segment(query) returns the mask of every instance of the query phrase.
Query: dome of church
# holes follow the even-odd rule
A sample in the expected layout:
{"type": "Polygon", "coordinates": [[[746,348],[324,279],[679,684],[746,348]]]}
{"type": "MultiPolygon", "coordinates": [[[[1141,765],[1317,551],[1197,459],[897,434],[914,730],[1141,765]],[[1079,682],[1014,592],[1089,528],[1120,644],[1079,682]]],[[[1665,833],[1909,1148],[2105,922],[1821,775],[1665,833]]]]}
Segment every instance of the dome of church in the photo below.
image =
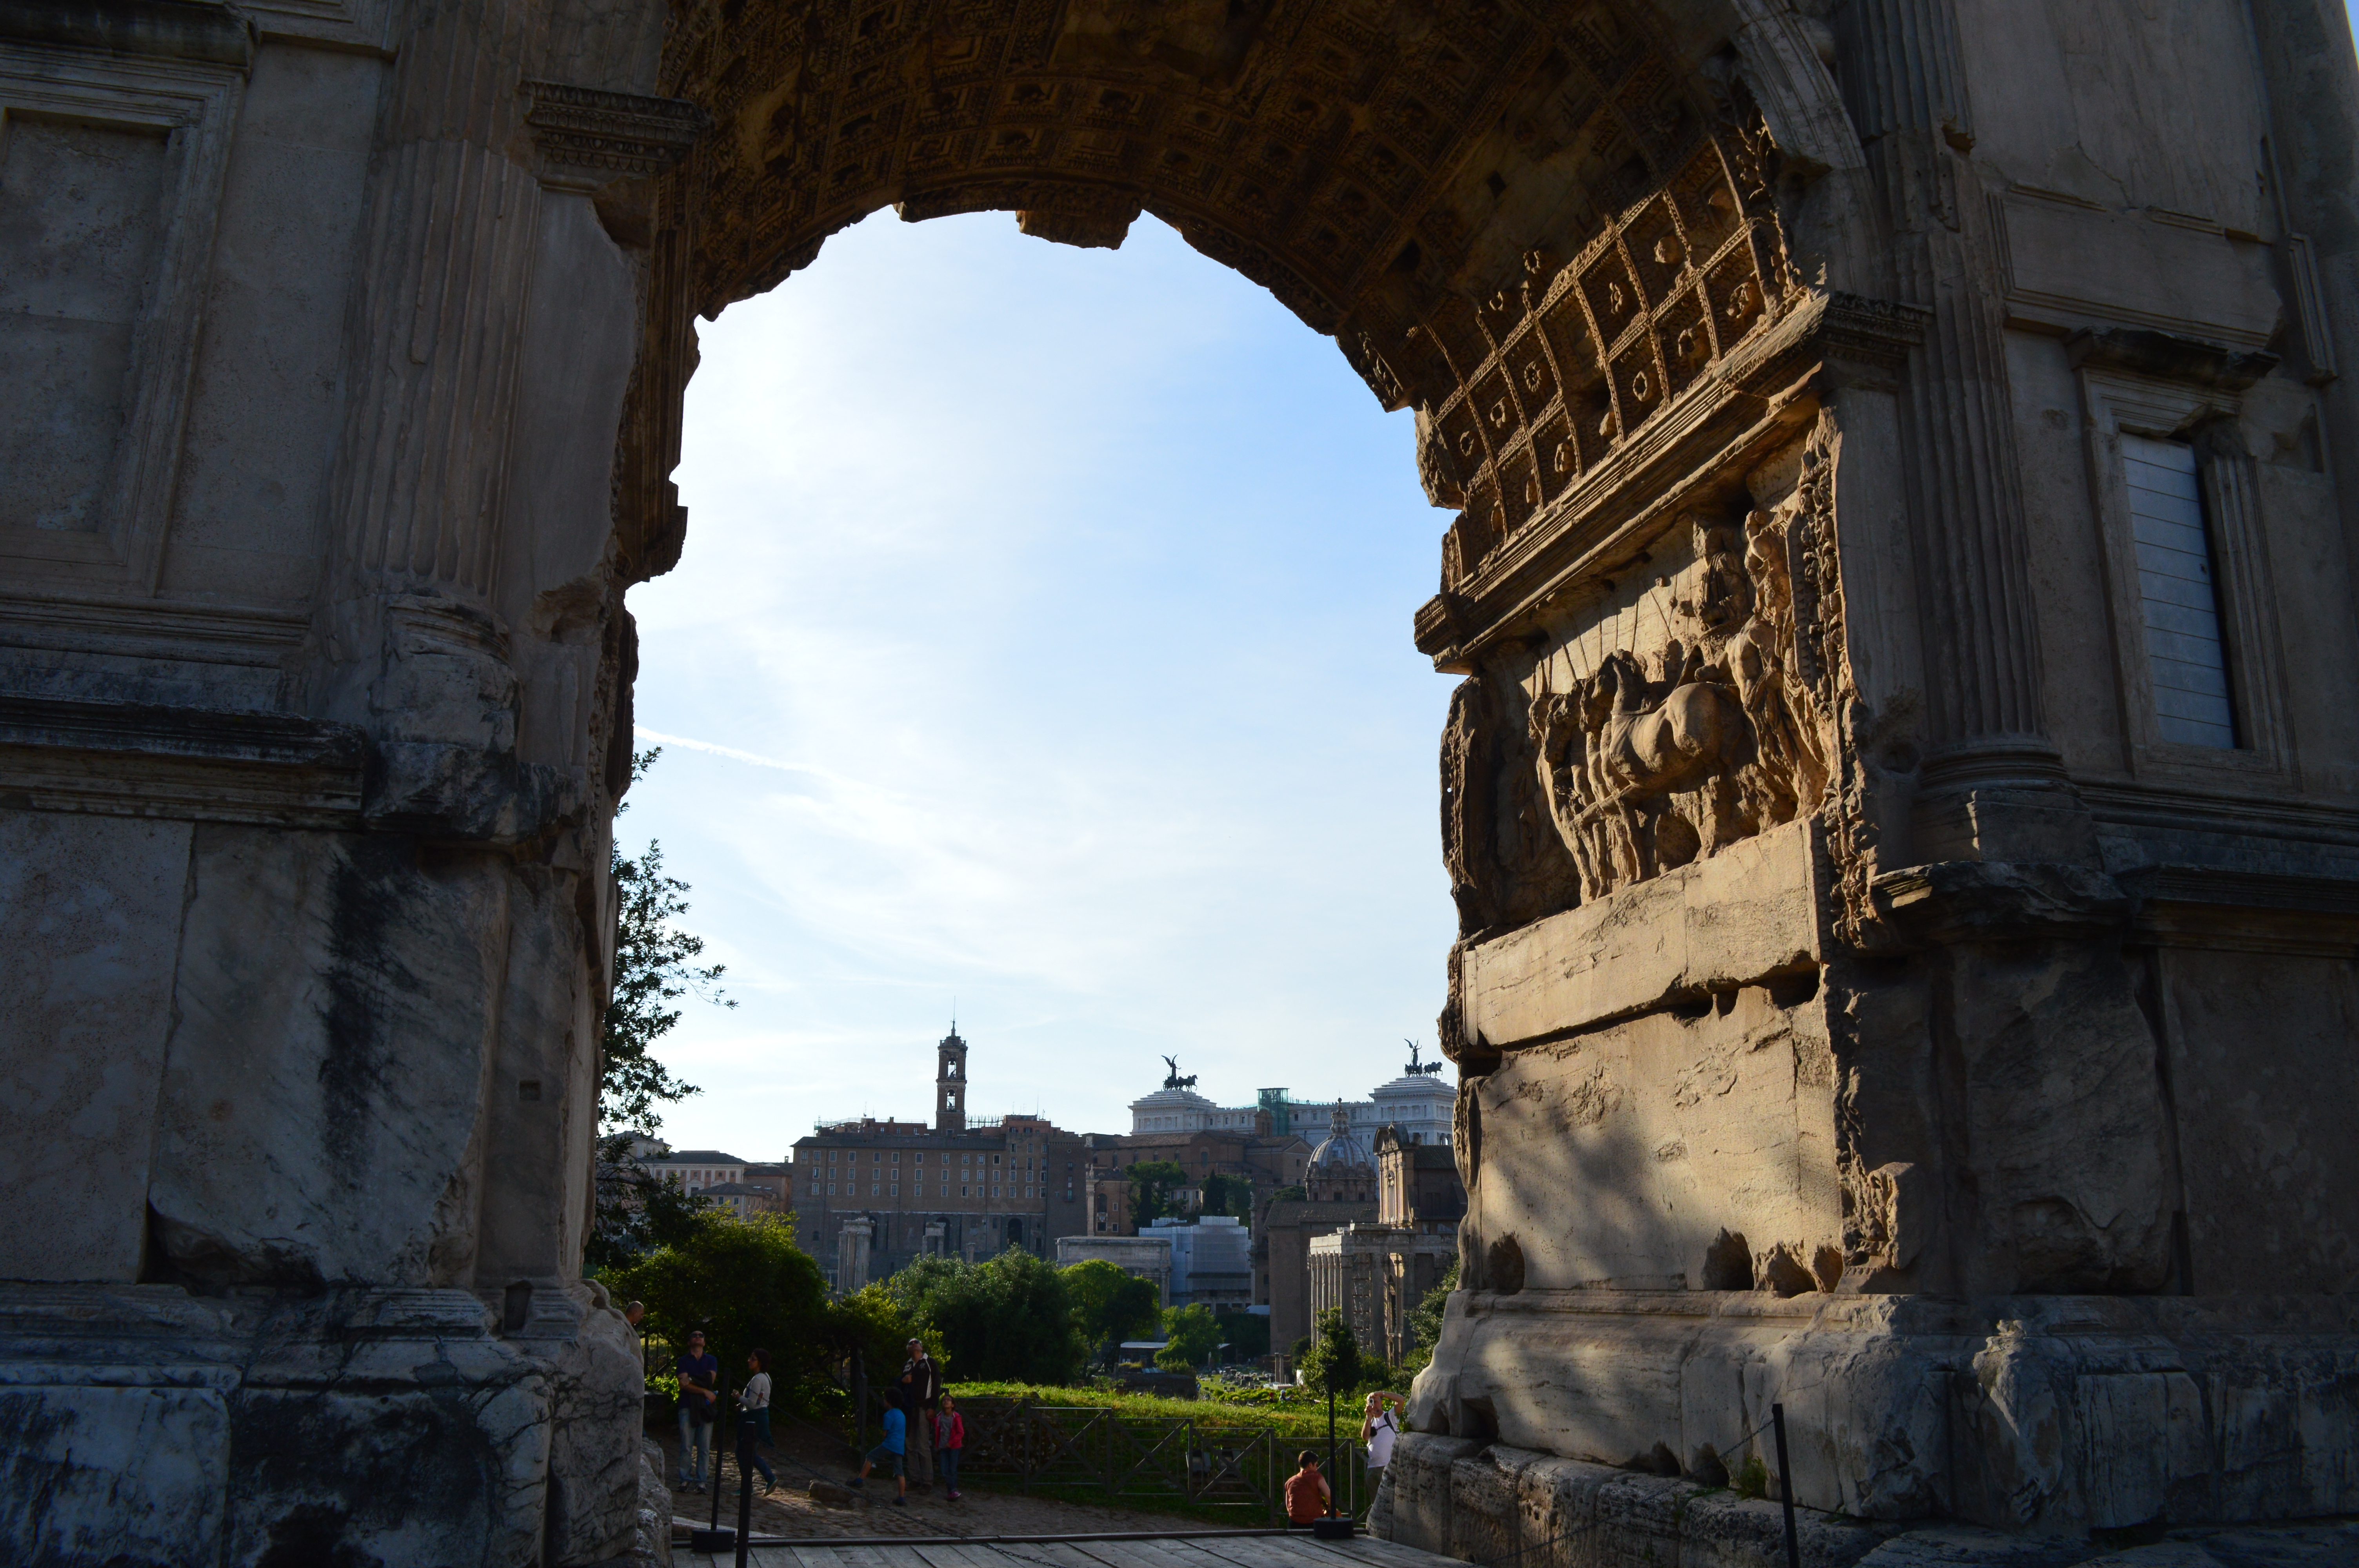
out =
{"type": "Polygon", "coordinates": [[[1330,1136],[1316,1147],[1309,1162],[1308,1173],[1317,1175],[1361,1167],[1374,1167],[1374,1158],[1368,1148],[1351,1132],[1347,1115],[1340,1109],[1332,1114],[1330,1136]]]}

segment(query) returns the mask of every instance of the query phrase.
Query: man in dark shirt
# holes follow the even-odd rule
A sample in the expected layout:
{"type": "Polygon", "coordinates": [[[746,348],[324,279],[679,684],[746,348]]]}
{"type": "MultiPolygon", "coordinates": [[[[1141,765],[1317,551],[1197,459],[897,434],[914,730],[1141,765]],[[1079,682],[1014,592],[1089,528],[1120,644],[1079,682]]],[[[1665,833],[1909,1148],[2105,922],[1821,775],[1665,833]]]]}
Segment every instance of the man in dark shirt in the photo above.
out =
{"type": "Polygon", "coordinates": [[[911,1401],[905,1408],[911,1411],[905,1460],[911,1485],[929,1488],[933,1481],[932,1414],[938,1411],[942,1389],[939,1364],[931,1360],[921,1340],[911,1338],[905,1346],[908,1357],[898,1380],[911,1401]]]}
{"type": "Polygon", "coordinates": [[[718,1387],[718,1357],[706,1352],[704,1335],[700,1331],[690,1334],[686,1351],[675,1359],[679,1387],[679,1440],[678,1488],[702,1490],[706,1460],[712,1450],[718,1387]],[[691,1444],[696,1451],[693,1484],[689,1466],[691,1444]]]}

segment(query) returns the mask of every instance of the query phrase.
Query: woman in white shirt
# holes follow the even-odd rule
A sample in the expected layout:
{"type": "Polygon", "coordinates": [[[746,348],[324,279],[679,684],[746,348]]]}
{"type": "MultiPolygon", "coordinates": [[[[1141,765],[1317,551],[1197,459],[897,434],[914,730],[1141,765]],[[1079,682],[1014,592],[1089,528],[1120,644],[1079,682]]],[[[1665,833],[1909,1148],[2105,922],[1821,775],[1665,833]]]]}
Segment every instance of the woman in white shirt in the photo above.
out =
{"type": "Polygon", "coordinates": [[[772,1443],[769,1422],[771,1379],[768,1370],[769,1354],[766,1349],[756,1348],[749,1353],[747,1365],[750,1375],[737,1394],[742,1433],[749,1422],[754,1427],[746,1449],[753,1464],[763,1476],[765,1496],[775,1490],[776,1477],[772,1467],[760,1453],[760,1446],[772,1443]]]}

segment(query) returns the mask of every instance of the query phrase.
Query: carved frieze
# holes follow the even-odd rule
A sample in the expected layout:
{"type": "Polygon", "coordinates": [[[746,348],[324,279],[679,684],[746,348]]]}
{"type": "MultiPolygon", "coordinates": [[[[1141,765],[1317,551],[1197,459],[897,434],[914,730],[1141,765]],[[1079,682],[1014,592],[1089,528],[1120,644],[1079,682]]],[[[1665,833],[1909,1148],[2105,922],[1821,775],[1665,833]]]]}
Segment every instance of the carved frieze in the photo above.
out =
{"type": "Polygon", "coordinates": [[[1775,506],[1737,515],[1694,510],[1683,521],[1688,563],[1584,636],[1573,638],[1536,664],[1527,726],[1531,754],[1555,828],[1579,868],[1582,898],[1597,898],[1819,809],[1834,771],[1840,603],[1832,585],[1823,438],[1811,439],[1792,493],[1775,506]]]}
{"type": "Polygon", "coordinates": [[[686,101],[624,93],[558,82],[531,81],[523,84],[531,103],[525,116],[549,170],[560,176],[588,177],[592,183],[652,177],[679,161],[712,123],[702,109],[686,101]]]}

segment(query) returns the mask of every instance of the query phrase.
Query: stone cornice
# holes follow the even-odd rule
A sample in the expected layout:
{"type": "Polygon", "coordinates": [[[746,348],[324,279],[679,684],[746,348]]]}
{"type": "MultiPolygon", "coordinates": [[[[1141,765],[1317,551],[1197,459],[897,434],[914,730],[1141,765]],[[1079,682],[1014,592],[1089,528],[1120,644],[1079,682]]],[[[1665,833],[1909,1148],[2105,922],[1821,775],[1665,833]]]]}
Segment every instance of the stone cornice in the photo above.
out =
{"type": "Polygon", "coordinates": [[[368,745],[360,730],[288,715],[0,694],[0,798],[33,808],[310,827],[358,827],[368,745]]]}
{"type": "Polygon", "coordinates": [[[1486,559],[1482,568],[1457,588],[1420,606],[1415,622],[1416,645],[1443,669],[1467,669],[1482,649],[1511,634],[1516,621],[1575,581],[1615,569],[1710,471],[1725,467],[1744,449],[1788,433],[1811,406],[1814,376],[1832,359],[1885,366],[1905,358],[1925,321],[1923,310],[1844,295],[1814,293],[1721,363],[1688,395],[1648,424],[1486,559]]]}

